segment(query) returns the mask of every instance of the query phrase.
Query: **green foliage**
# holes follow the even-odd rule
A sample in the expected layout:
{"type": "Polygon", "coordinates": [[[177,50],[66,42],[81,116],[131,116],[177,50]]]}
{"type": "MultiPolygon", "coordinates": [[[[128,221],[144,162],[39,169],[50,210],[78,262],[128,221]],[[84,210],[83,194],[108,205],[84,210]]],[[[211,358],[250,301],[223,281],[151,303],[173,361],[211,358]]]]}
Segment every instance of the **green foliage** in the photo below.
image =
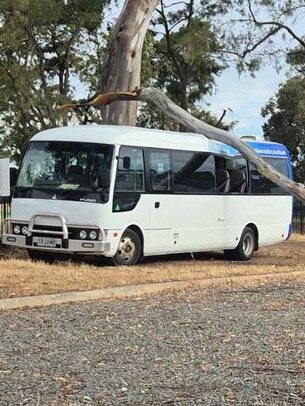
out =
{"type": "Polygon", "coordinates": [[[295,179],[300,182],[304,183],[305,179],[305,94],[305,77],[296,76],[290,79],[280,87],[275,97],[270,100],[262,111],[263,117],[268,117],[268,121],[264,125],[264,134],[267,139],[283,143],[288,147],[295,167],[295,179]]]}
{"type": "MultiPolygon", "coordinates": [[[[225,67],[217,58],[222,47],[217,40],[212,30],[209,18],[217,12],[225,11],[225,3],[222,3],[222,9],[220,10],[221,3],[204,1],[200,8],[195,8],[195,0],[190,0],[179,3],[179,8],[166,6],[162,0],[158,12],[158,17],[153,21],[152,28],[144,44],[142,74],[142,84],[155,86],[165,91],[170,98],[181,107],[190,111],[197,111],[195,104],[213,89],[215,78],[225,67]],[[202,8],[205,3],[205,9],[202,8]]],[[[144,125],[158,127],[165,129],[177,129],[177,125],[152,107],[148,107],[145,113],[143,109],[139,119],[139,125],[144,125]]]]}
{"type": "Polygon", "coordinates": [[[218,46],[210,29],[210,24],[197,18],[193,18],[188,26],[181,27],[179,31],[171,33],[169,38],[164,37],[156,43],[156,48],[158,59],[159,72],[156,82],[158,87],[162,88],[166,88],[170,96],[183,107],[187,107],[185,104],[186,95],[190,104],[199,100],[202,96],[210,91],[214,82],[214,76],[221,71],[222,67],[218,64],[212,56],[218,46]]]}
{"type": "Polygon", "coordinates": [[[291,67],[292,71],[298,73],[296,74],[303,75],[305,78],[305,48],[303,47],[297,47],[289,52],[286,59],[288,63],[291,67]]]}
{"type": "Polygon", "coordinates": [[[24,146],[30,137],[37,131],[58,125],[67,124],[72,118],[71,113],[64,115],[58,113],[57,106],[73,100],[73,81],[82,76],[87,69],[92,51],[92,42],[95,38],[102,22],[104,8],[111,0],[0,0],[0,106],[1,112],[0,129],[2,135],[0,145],[2,152],[13,157],[17,162],[24,146]]]}

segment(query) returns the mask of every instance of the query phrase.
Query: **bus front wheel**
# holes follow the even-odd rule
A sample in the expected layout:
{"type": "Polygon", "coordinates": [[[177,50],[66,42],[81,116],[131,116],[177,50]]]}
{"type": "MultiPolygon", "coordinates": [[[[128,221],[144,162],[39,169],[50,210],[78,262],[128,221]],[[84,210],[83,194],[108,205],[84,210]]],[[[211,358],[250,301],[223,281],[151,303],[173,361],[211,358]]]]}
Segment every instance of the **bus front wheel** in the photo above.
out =
{"type": "Polygon", "coordinates": [[[139,260],[142,252],[142,247],[140,239],[137,233],[131,229],[126,229],[121,238],[119,244],[117,251],[113,258],[114,263],[117,265],[132,265],[136,264],[139,260]]]}
{"type": "Polygon", "coordinates": [[[233,250],[225,250],[225,254],[226,258],[235,260],[244,261],[248,261],[252,256],[256,246],[256,239],[255,234],[252,228],[250,227],[245,227],[241,236],[238,246],[233,250]]]}

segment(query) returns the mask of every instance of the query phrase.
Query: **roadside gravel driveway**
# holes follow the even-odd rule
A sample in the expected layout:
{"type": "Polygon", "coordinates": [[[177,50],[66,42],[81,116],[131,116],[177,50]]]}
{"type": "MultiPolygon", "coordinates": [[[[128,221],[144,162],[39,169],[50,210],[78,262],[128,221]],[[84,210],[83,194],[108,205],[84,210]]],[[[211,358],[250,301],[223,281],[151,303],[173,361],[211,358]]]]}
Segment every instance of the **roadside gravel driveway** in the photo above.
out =
{"type": "Polygon", "coordinates": [[[193,290],[139,299],[102,302],[74,305],[64,305],[32,310],[4,312],[0,314],[0,406],[33,405],[37,406],[126,405],[305,405],[305,284],[297,286],[289,285],[276,285],[263,286],[249,290],[238,288],[234,291],[222,290],[193,290]]]}

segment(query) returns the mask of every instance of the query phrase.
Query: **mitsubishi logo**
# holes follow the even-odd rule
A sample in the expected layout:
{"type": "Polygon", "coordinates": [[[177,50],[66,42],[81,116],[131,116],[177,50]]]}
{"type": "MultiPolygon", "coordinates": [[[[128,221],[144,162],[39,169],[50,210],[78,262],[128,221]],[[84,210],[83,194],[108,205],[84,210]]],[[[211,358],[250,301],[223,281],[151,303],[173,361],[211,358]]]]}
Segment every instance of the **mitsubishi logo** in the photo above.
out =
{"type": "Polygon", "coordinates": [[[55,193],[52,198],[53,200],[57,200],[57,195],[55,193]]]}

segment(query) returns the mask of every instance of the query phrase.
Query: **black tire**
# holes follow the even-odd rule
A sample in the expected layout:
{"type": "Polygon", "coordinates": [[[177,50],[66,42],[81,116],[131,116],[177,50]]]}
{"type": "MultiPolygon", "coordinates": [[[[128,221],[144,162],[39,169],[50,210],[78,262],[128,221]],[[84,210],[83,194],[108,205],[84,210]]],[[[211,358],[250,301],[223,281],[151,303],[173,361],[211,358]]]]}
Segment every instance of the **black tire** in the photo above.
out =
{"type": "Polygon", "coordinates": [[[126,229],[121,238],[119,244],[117,251],[113,258],[114,263],[118,266],[125,265],[129,266],[134,265],[138,262],[141,256],[142,252],[142,245],[139,237],[137,233],[131,229],[126,229]]]}
{"type": "Polygon", "coordinates": [[[245,227],[241,236],[238,246],[233,250],[225,250],[224,252],[227,259],[242,261],[249,261],[252,256],[255,250],[256,244],[256,237],[254,232],[252,228],[248,227],[245,227]]]}

